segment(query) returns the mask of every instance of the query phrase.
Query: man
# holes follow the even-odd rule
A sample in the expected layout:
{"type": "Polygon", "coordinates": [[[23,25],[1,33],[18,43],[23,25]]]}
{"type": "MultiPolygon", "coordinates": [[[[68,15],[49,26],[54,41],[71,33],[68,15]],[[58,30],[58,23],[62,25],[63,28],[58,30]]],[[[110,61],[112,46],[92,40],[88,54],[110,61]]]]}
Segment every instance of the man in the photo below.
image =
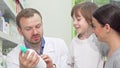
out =
{"type": "Polygon", "coordinates": [[[24,9],[17,15],[16,20],[18,28],[18,32],[24,37],[24,42],[20,44],[11,51],[7,56],[7,68],[34,68],[37,63],[38,63],[40,58],[38,58],[33,52],[29,57],[29,58],[27,57],[29,52],[28,50],[25,54],[26,55],[22,55],[22,53],[19,48],[20,45],[22,45],[28,48],[33,49],[37,52],[46,63],[47,64],[47,68],[66,68],[67,65],[66,64],[67,54],[68,50],[66,45],[64,41],[60,39],[56,38],[48,38],[43,36],[43,26],[42,17],[40,13],[36,10],[31,8],[28,8],[24,9]],[[34,56],[37,58],[33,59],[33,57],[34,56]]]}

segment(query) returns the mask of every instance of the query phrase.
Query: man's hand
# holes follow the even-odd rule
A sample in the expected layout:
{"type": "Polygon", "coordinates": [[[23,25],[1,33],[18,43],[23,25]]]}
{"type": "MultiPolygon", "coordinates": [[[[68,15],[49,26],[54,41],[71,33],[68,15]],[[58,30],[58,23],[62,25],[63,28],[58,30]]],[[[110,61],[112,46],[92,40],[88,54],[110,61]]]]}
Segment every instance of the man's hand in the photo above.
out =
{"type": "Polygon", "coordinates": [[[46,62],[47,66],[47,68],[55,68],[54,64],[53,63],[51,58],[47,55],[41,55],[41,58],[46,62]]]}
{"type": "MultiPolygon", "coordinates": [[[[39,58],[33,51],[29,57],[28,58],[29,51],[28,51],[23,55],[21,51],[19,54],[19,58],[20,68],[34,68],[35,66],[39,61],[39,58]]],[[[12,60],[11,59],[11,61],[12,61],[12,60]]]]}

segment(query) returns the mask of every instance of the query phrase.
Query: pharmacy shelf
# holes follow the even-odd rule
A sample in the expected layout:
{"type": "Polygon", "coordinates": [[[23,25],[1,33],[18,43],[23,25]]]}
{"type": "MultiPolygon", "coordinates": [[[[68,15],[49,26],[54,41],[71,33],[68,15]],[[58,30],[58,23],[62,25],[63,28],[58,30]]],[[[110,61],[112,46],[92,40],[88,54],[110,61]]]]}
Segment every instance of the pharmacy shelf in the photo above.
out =
{"type": "Polygon", "coordinates": [[[16,37],[11,36],[0,31],[0,40],[4,41],[5,43],[5,41],[11,43],[18,44],[19,42],[16,38],[16,37]]]}
{"type": "Polygon", "coordinates": [[[15,19],[16,15],[17,15],[15,10],[13,10],[12,5],[11,7],[8,1],[10,0],[0,0],[0,9],[4,15],[6,17],[10,18],[15,21],[15,19]]]}
{"type": "MultiPolygon", "coordinates": [[[[2,13],[4,17],[12,19],[14,21],[15,21],[16,14],[12,7],[12,5],[11,7],[8,1],[10,0],[0,0],[0,10],[2,13]]],[[[0,31],[0,40],[2,40],[2,41],[7,43],[10,44],[18,44],[18,40],[14,37],[11,37],[11,36],[0,31]]],[[[15,22],[11,22],[14,23],[15,23],[15,22]]]]}
{"type": "MultiPolygon", "coordinates": [[[[13,21],[9,23],[11,23],[15,24],[16,21],[16,16],[17,14],[15,9],[17,9],[15,7],[16,5],[14,1],[16,0],[0,0],[0,10],[5,18],[8,18],[13,21]]],[[[3,46],[7,47],[7,45],[16,45],[22,40],[18,39],[20,37],[15,37],[20,35],[13,36],[9,36],[11,35],[5,33],[1,31],[0,32],[0,40],[4,41],[3,42],[3,46]]],[[[22,6],[22,5],[21,4],[21,6],[22,6]]],[[[16,26],[17,25],[15,25],[15,26],[16,26]]],[[[11,32],[11,29],[10,30],[11,32]]],[[[16,32],[17,34],[17,31],[16,32]]]]}
{"type": "MultiPolygon", "coordinates": [[[[16,6],[11,5],[10,1],[12,0],[0,0],[0,10],[5,18],[8,18],[14,21],[10,23],[14,23],[15,25],[16,13],[16,12],[13,8],[16,6]]],[[[1,39],[4,43],[11,44],[18,44],[19,40],[15,37],[12,37],[8,34],[6,34],[1,31],[0,32],[0,41],[1,39]]]]}

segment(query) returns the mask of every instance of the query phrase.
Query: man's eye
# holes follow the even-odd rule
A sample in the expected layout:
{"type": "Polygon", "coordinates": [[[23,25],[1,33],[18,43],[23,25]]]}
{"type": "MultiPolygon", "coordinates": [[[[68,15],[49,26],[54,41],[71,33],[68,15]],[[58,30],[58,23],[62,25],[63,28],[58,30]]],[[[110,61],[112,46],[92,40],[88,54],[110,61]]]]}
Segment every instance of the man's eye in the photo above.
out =
{"type": "Polygon", "coordinates": [[[37,25],[36,28],[40,28],[41,25],[37,25]]]}

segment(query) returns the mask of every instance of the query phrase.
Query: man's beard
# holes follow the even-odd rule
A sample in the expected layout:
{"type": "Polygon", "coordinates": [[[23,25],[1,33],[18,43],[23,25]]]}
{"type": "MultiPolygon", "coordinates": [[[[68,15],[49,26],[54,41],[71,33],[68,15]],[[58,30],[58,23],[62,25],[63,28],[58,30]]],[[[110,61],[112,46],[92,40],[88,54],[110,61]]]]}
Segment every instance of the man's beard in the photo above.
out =
{"type": "Polygon", "coordinates": [[[41,38],[40,34],[35,34],[37,35],[33,35],[30,39],[27,39],[24,35],[24,38],[26,41],[27,42],[30,44],[34,44],[32,45],[39,44],[41,41],[42,43],[42,36],[41,38]],[[39,41],[36,41],[32,40],[33,36],[37,36],[40,37],[39,41]]]}

